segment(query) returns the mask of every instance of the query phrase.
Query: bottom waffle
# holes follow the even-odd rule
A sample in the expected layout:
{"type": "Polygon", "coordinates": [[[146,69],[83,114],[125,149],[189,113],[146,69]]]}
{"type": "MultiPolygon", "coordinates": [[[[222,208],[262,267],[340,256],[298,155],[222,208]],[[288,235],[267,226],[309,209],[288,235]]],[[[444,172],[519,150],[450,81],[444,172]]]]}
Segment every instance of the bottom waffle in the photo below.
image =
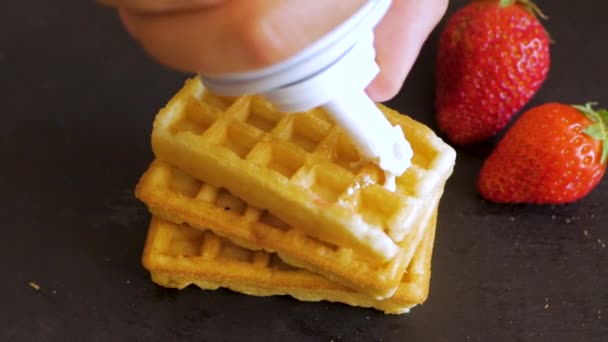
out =
{"type": "Polygon", "coordinates": [[[185,223],[194,228],[211,230],[216,234],[250,250],[263,249],[268,252],[276,253],[287,263],[322,275],[327,278],[380,299],[392,296],[424,233],[427,223],[438,205],[443,191],[443,184],[431,193],[420,205],[420,209],[411,219],[413,223],[411,231],[399,244],[399,254],[388,262],[379,263],[366,257],[359,251],[327,243],[309,236],[296,227],[289,226],[266,211],[255,208],[225,190],[200,181],[161,161],[155,160],[142,177],[137,186],[136,195],[146,204],[153,215],[179,224],[185,223]]]}
{"type": "Polygon", "coordinates": [[[175,224],[156,217],[152,218],[147,237],[142,260],[146,269],[150,271],[152,280],[160,286],[181,289],[193,284],[203,289],[213,290],[223,288],[250,295],[259,296],[288,295],[303,301],[326,301],[343,303],[354,306],[375,308],[386,313],[395,314],[408,312],[410,308],[424,302],[428,295],[431,271],[431,260],[434,241],[436,221],[436,209],[426,224],[425,233],[394,295],[388,299],[378,300],[334,282],[307,270],[296,268],[285,263],[274,253],[268,253],[261,250],[253,251],[238,246],[208,230],[195,229],[183,224],[175,224]]]}

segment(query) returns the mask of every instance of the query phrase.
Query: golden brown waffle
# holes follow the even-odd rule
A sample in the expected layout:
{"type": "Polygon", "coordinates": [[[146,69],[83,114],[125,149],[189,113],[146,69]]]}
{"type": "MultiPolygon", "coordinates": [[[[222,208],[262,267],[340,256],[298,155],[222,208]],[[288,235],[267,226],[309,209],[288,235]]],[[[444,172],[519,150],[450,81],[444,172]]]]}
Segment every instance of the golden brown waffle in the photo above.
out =
{"type": "Polygon", "coordinates": [[[310,236],[303,231],[286,224],[268,212],[250,206],[224,189],[212,186],[187,175],[169,164],[156,160],[145,173],[137,186],[136,195],[145,203],[154,215],[176,223],[187,223],[191,226],[203,230],[208,229],[248,249],[263,249],[269,252],[277,252],[282,259],[293,265],[321,274],[327,278],[378,298],[386,298],[393,294],[421,239],[426,225],[437,206],[444,187],[439,188],[430,198],[417,216],[410,232],[398,245],[399,251],[395,257],[387,262],[380,262],[350,248],[333,245],[310,236]]]}
{"type": "Polygon", "coordinates": [[[372,307],[387,313],[395,314],[407,312],[411,307],[423,303],[428,295],[431,270],[431,262],[436,220],[436,212],[426,224],[424,237],[417,250],[393,297],[383,300],[377,300],[326,279],[314,273],[287,265],[275,254],[244,249],[208,231],[192,228],[186,225],[179,225],[153,217],[150,226],[143,256],[143,264],[150,271],[152,279],[157,284],[165,287],[182,289],[191,284],[201,288],[213,290],[222,287],[246,294],[258,296],[289,295],[302,301],[328,301],[345,303],[353,306],[372,307]]]}
{"type": "Polygon", "coordinates": [[[281,220],[323,241],[336,246],[347,247],[382,262],[393,260],[400,251],[398,243],[409,236],[422,209],[439,190],[451,173],[456,153],[427,127],[383,106],[379,106],[392,124],[401,126],[414,151],[412,166],[396,180],[397,189],[394,193],[383,188],[384,174],[375,164],[363,160],[343,130],[332,123],[323,110],[316,109],[309,112],[288,115],[277,111],[260,97],[245,96],[234,99],[217,97],[205,91],[198,79],[191,79],[185,86],[156,117],[152,137],[152,145],[156,157],[213,186],[225,189],[254,207],[265,209],[281,220]]]}

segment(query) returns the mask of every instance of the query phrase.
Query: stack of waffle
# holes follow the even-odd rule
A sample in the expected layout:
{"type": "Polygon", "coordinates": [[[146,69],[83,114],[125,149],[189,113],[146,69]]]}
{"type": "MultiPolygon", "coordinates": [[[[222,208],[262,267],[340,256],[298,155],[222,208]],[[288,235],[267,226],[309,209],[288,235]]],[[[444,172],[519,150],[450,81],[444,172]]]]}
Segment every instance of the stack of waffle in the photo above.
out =
{"type": "Polygon", "coordinates": [[[383,187],[384,173],[378,166],[362,158],[344,131],[333,123],[322,109],[315,109],[305,113],[288,114],[280,112],[262,98],[253,96],[230,98],[216,96],[206,91],[197,78],[186,81],[185,85],[156,117],[152,134],[152,147],[156,158],[142,177],[135,193],[148,207],[152,215],[143,257],[143,264],[150,272],[153,281],[162,286],[181,289],[191,284],[207,289],[227,288],[242,293],[259,296],[289,295],[301,300],[341,302],[355,306],[372,307],[387,313],[402,313],[427,299],[429,286],[432,254],[438,205],[455,160],[455,152],[424,125],[380,105],[390,123],[401,127],[414,152],[411,167],[396,180],[397,188],[393,193],[383,187]]]}

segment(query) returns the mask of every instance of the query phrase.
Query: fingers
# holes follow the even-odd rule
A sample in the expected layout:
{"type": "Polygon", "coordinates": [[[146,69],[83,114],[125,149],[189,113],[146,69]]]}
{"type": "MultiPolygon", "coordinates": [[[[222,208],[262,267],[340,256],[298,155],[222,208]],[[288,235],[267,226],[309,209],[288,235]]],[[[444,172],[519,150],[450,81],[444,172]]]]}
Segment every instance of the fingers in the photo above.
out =
{"type": "Polygon", "coordinates": [[[429,35],[445,13],[449,0],[394,0],[390,10],[376,28],[375,33],[375,45],[378,64],[380,68],[380,72],[366,90],[368,94],[373,100],[381,102],[391,99],[399,92],[407,75],[410,71],[424,43],[429,35]]]}
{"type": "Polygon", "coordinates": [[[123,9],[119,11],[121,19],[128,32],[134,37],[147,53],[160,63],[173,69],[188,72],[197,72],[217,67],[219,72],[226,72],[232,69],[237,69],[248,60],[239,36],[234,30],[229,30],[232,21],[239,21],[238,15],[231,14],[228,17],[228,10],[222,6],[205,10],[179,12],[150,15],[123,9]]]}
{"type": "Polygon", "coordinates": [[[144,48],[150,55],[163,64],[178,70],[201,73],[210,75],[222,73],[246,71],[264,67],[285,60],[300,51],[352,15],[367,0],[331,1],[271,0],[228,0],[219,5],[188,11],[164,13],[145,13],[124,9],[120,10],[121,19],[129,32],[144,48]]]}
{"type": "Polygon", "coordinates": [[[190,10],[202,8],[219,4],[229,0],[97,0],[100,4],[116,8],[127,9],[130,11],[144,13],[154,13],[169,12],[190,10]]]}
{"type": "MultiPolygon", "coordinates": [[[[366,0],[330,1],[272,0],[99,0],[106,4],[119,7],[121,18],[130,34],[159,62],[174,69],[211,75],[215,74],[246,71],[264,67],[289,58],[342,22],[362,6],[366,0]]],[[[400,89],[428,36],[445,12],[449,0],[394,0],[390,10],[376,28],[375,48],[380,72],[366,91],[376,101],[385,101],[393,97],[400,89]]]]}

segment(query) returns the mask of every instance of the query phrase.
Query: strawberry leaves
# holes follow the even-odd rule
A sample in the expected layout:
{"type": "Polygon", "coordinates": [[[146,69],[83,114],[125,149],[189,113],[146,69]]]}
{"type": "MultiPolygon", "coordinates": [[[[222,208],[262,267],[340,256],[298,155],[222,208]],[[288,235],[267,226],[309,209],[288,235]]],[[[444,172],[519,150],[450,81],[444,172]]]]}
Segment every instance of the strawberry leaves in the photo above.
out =
{"type": "Polygon", "coordinates": [[[602,144],[602,152],[600,162],[604,163],[608,157],[608,110],[604,109],[596,111],[592,107],[598,103],[590,102],[583,106],[579,105],[572,106],[585,115],[592,123],[582,131],[597,141],[598,139],[602,144]]]}
{"type": "Polygon", "coordinates": [[[518,3],[525,7],[525,8],[533,14],[543,19],[548,19],[548,17],[542,12],[538,6],[531,1],[529,0],[500,0],[499,5],[502,8],[510,6],[516,3],[518,3]]]}
{"type": "Polygon", "coordinates": [[[511,5],[515,3],[518,0],[500,0],[500,7],[506,7],[511,5]]]}

